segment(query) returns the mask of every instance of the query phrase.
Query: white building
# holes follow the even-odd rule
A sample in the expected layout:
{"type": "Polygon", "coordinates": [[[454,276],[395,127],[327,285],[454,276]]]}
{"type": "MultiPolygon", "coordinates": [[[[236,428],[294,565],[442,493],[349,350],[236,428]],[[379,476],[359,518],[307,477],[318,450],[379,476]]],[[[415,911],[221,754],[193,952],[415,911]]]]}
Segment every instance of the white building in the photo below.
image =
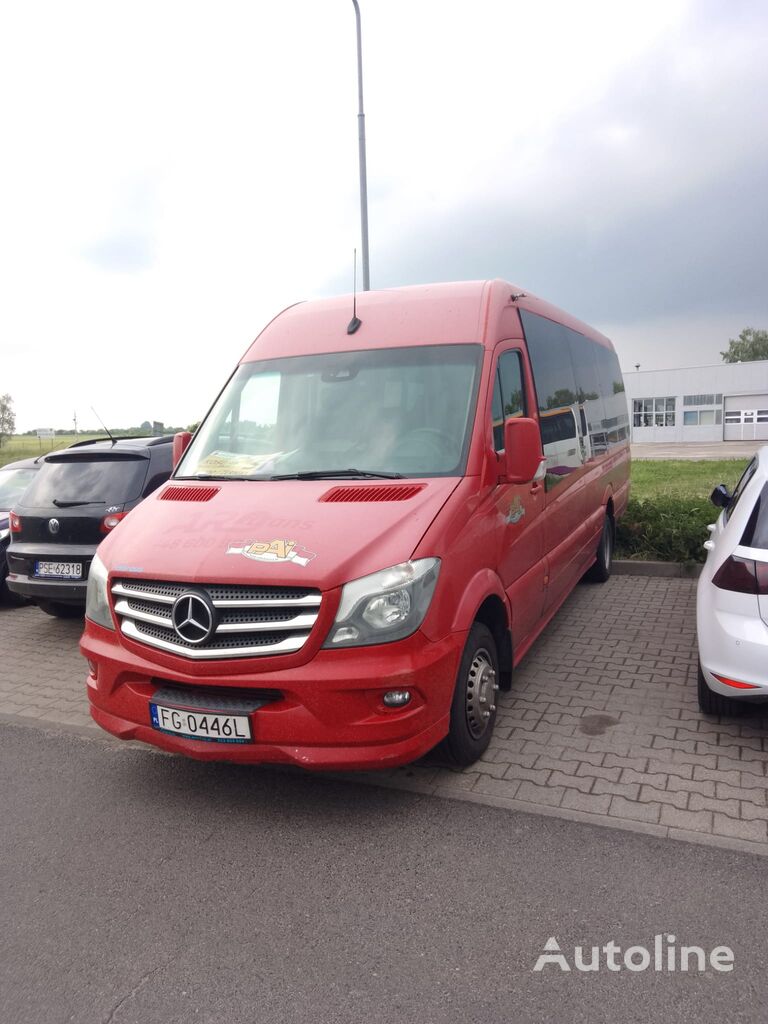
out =
{"type": "Polygon", "coordinates": [[[728,440],[768,440],[768,360],[679,368],[668,370],[644,370],[623,372],[629,411],[632,440],[638,442],[665,442],[686,441],[709,442],[728,440]]]}

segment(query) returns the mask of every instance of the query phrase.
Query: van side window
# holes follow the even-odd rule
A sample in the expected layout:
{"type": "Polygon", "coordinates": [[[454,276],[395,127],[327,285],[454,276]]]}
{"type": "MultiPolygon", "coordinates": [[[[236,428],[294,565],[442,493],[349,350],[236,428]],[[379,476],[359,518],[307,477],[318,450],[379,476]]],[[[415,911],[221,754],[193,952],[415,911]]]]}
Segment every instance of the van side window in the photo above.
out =
{"type": "Polygon", "coordinates": [[[514,350],[502,354],[499,360],[495,377],[492,405],[492,413],[494,444],[494,449],[499,452],[504,450],[504,423],[508,418],[526,416],[526,405],[521,356],[518,351],[514,350]]]}
{"type": "Polygon", "coordinates": [[[616,444],[626,444],[629,431],[626,397],[617,356],[610,348],[561,324],[523,309],[520,313],[531,361],[537,396],[544,453],[547,459],[547,489],[564,479],[587,460],[603,454],[616,444]]]}

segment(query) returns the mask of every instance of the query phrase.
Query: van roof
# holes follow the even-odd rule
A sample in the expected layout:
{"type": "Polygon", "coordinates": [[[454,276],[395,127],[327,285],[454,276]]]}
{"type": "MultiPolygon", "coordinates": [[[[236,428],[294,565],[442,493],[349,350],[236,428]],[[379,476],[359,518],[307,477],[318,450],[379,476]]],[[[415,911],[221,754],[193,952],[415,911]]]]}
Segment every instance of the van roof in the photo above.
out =
{"type": "Polygon", "coordinates": [[[540,298],[502,280],[420,285],[357,293],[355,311],[362,324],[352,335],[346,332],[354,313],[352,294],[297,303],[282,311],[263,330],[243,356],[244,361],[336,351],[352,351],[367,347],[402,347],[429,344],[493,344],[497,336],[495,326],[504,309],[514,306],[560,322],[610,348],[610,341],[594,329],[540,298]]]}

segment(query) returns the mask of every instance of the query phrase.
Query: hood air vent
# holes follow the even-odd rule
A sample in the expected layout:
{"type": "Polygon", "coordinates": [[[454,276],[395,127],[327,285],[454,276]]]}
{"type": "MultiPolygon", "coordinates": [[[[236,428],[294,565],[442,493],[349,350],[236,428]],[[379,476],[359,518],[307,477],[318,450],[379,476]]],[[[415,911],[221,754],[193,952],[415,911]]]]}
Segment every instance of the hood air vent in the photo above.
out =
{"type": "Polygon", "coordinates": [[[212,486],[168,486],[159,496],[159,500],[174,501],[201,502],[208,501],[217,494],[220,488],[212,486]]]}
{"type": "Polygon", "coordinates": [[[424,489],[425,484],[412,484],[410,485],[375,485],[353,486],[338,486],[325,493],[319,500],[325,502],[383,502],[408,500],[424,489]]]}

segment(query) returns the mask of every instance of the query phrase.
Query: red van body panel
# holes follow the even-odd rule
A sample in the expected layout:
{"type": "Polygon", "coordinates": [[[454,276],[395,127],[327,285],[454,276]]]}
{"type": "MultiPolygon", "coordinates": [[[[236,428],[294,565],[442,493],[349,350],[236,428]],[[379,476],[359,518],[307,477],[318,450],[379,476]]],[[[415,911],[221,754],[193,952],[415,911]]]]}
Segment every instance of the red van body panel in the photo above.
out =
{"type": "MultiPolygon", "coordinates": [[[[359,330],[347,334],[353,304],[350,296],[295,305],[278,315],[247,350],[240,364],[321,354],[442,345],[481,345],[476,402],[468,428],[465,464],[460,475],[427,475],[398,480],[354,479],[214,479],[199,500],[177,500],[174,491],[186,484],[174,479],[139,505],[103,542],[97,554],[108,572],[107,593],[113,629],[87,618],[80,648],[90,664],[87,686],[93,718],[110,733],[202,759],[286,763],[319,769],[371,769],[406,763],[431,750],[448,732],[452,699],[465,643],[475,620],[491,625],[509,674],[595,558],[607,515],[612,523],[623,513],[628,496],[629,452],[621,423],[581,438],[581,450],[561,444],[557,451],[577,451],[561,479],[538,477],[526,484],[506,484],[504,455],[494,435],[493,403],[499,386],[501,357],[509,353],[522,374],[518,398],[530,417],[539,418],[534,367],[519,310],[564,326],[612,352],[609,340],[572,317],[502,281],[434,285],[358,295],[359,330]],[[317,595],[316,618],[299,650],[257,655],[196,657],[177,646],[157,647],[125,628],[112,586],[167,588],[169,609],[182,588],[279,588],[317,595]],[[404,562],[440,559],[435,590],[422,621],[410,636],[385,643],[334,648],[327,646],[346,584],[404,562]],[[267,694],[266,702],[249,714],[251,742],[221,743],[162,732],[151,723],[150,703],[165,686],[205,700],[215,714],[218,699],[267,694]],[[411,700],[402,708],[383,704],[385,692],[408,690],[411,700]]],[[[578,408],[552,412],[578,432],[578,408]]]]}

